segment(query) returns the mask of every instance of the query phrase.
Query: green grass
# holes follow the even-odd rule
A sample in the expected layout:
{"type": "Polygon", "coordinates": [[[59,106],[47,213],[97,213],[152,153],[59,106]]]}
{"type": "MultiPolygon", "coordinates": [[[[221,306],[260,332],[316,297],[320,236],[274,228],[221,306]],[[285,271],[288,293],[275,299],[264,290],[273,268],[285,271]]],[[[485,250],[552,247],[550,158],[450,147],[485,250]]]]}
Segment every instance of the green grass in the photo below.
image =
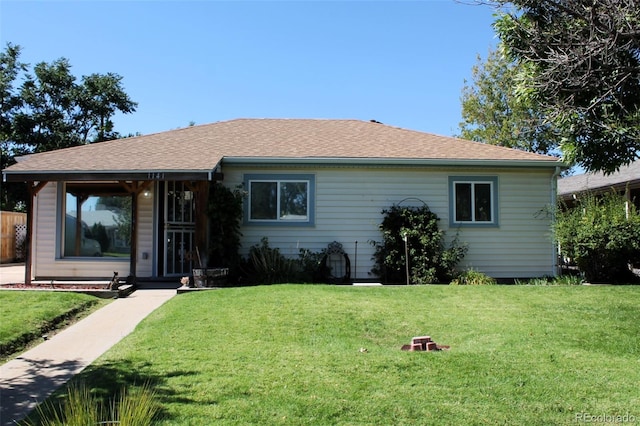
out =
{"type": "Polygon", "coordinates": [[[96,395],[111,395],[119,389],[151,382],[162,407],[162,419],[155,424],[178,425],[222,424],[361,425],[466,424],[572,424],[581,413],[592,415],[631,415],[640,420],[640,287],[532,286],[453,286],[363,287],[281,285],[220,290],[186,294],[174,298],[141,323],[136,330],[86,370],[78,379],[91,384],[96,395]],[[406,352],[399,349],[418,335],[429,335],[439,344],[452,346],[447,352],[406,352]]]}
{"type": "Polygon", "coordinates": [[[0,322],[0,361],[4,361],[12,355],[26,347],[35,340],[41,340],[43,334],[54,331],[86,312],[103,305],[108,302],[93,296],[68,292],[30,291],[0,291],[0,311],[2,316],[0,322]]]}

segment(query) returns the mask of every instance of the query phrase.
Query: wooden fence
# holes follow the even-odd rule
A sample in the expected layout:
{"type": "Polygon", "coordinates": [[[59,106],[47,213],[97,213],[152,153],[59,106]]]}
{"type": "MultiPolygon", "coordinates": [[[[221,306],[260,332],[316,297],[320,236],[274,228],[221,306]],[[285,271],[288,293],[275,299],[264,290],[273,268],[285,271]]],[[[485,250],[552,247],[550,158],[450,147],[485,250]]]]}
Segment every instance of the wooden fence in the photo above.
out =
{"type": "Polygon", "coordinates": [[[24,255],[16,248],[20,248],[16,236],[17,236],[16,227],[20,226],[26,229],[27,215],[24,213],[1,211],[0,214],[0,228],[1,232],[0,245],[0,263],[9,263],[18,260],[25,260],[20,258],[24,255]]]}

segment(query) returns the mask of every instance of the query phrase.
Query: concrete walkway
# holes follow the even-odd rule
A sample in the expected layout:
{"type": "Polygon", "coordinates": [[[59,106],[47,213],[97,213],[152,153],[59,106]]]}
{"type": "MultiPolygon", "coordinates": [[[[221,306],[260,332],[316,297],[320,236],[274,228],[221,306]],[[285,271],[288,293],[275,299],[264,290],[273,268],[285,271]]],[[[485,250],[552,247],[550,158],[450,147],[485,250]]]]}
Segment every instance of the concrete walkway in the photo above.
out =
{"type": "Polygon", "coordinates": [[[59,387],[64,384],[133,330],[141,320],[176,294],[176,290],[137,290],[128,297],[115,300],[82,320],[0,367],[0,425],[15,425],[17,421],[25,417],[37,404],[45,399],[59,387]]]}

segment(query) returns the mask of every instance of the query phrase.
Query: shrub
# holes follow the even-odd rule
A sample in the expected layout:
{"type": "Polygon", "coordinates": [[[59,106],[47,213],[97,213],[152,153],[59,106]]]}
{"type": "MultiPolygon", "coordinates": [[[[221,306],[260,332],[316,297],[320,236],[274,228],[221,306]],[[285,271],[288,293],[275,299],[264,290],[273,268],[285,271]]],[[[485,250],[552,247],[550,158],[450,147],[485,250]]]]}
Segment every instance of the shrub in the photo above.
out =
{"type": "Polygon", "coordinates": [[[407,279],[406,269],[405,238],[407,247],[410,271],[410,283],[425,284],[441,282],[449,282],[455,274],[455,267],[466,253],[467,246],[459,244],[457,235],[447,249],[444,243],[444,231],[438,228],[439,217],[425,205],[421,207],[402,207],[394,204],[390,209],[381,211],[385,216],[380,226],[383,239],[382,243],[372,242],[375,247],[374,259],[375,263],[372,273],[378,276],[386,283],[405,283],[407,279]]]}
{"type": "Polygon", "coordinates": [[[244,270],[250,283],[259,284],[270,284],[290,282],[294,280],[297,271],[297,267],[294,260],[286,257],[280,253],[279,249],[270,247],[268,241],[268,237],[262,237],[261,243],[250,247],[247,262],[246,260],[244,270]]]}
{"type": "Polygon", "coordinates": [[[313,252],[307,249],[300,248],[298,258],[289,258],[281,254],[278,248],[269,247],[268,237],[263,237],[260,243],[250,247],[248,256],[243,263],[243,271],[246,276],[246,281],[251,284],[265,284],[288,283],[294,282],[299,283],[313,283],[326,282],[330,271],[322,262],[326,253],[326,249],[319,252],[313,252]]]}
{"type": "Polygon", "coordinates": [[[562,256],[574,262],[588,282],[600,282],[623,283],[637,282],[637,278],[632,272],[629,265],[640,260],[640,216],[632,203],[626,203],[624,197],[612,192],[600,197],[589,195],[579,199],[576,208],[559,210],[555,226],[555,235],[560,246],[562,256]]]}
{"type": "Polygon", "coordinates": [[[567,286],[576,285],[582,285],[583,281],[582,277],[578,275],[566,274],[565,275],[561,275],[555,278],[553,282],[557,285],[563,285],[567,286]]]}
{"type": "Polygon", "coordinates": [[[132,392],[123,389],[118,397],[114,398],[110,403],[104,403],[98,398],[92,394],[90,388],[84,384],[71,384],[68,388],[67,394],[58,404],[47,402],[38,406],[34,414],[19,424],[27,426],[33,425],[58,426],[113,424],[142,426],[151,425],[160,412],[160,407],[157,402],[155,392],[150,385],[145,385],[141,388],[132,392]]]}
{"type": "Polygon", "coordinates": [[[298,279],[295,281],[301,283],[327,283],[330,275],[330,268],[323,262],[327,253],[326,248],[319,252],[313,252],[307,249],[301,248],[299,253],[299,257],[297,261],[299,269],[298,279]]]}
{"type": "Polygon", "coordinates": [[[465,271],[458,275],[455,279],[451,281],[450,285],[494,285],[498,282],[493,278],[477,270],[470,269],[465,271]]]}
{"type": "Polygon", "coordinates": [[[564,286],[581,285],[583,280],[581,276],[577,275],[572,275],[569,274],[556,277],[542,277],[534,278],[523,280],[516,279],[515,282],[516,285],[545,286],[564,286]]]}
{"type": "Polygon", "coordinates": [[[219,183],[215,183],[210,186],[208,205],[209,235],[208,266],[229,268],[229,280],[236,282],[241,259],[239,252],[241,244],[241,237],[240,226],[242,218],[242,204],[244,192],[238,188],[232,190],[219,183]]]}

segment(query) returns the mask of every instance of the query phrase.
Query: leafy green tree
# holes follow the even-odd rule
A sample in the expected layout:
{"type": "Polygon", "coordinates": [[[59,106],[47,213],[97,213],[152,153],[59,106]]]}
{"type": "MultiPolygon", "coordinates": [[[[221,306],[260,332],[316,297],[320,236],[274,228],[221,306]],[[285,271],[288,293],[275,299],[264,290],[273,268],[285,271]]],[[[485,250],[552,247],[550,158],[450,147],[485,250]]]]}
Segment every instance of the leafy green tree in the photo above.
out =
{"type": "Polygon", "coordinates": [[[520,65],[517,87],[519,93],[540,103],[562,135],[560,143],[565,158],[575,161],[587,170],[610,173],[639,158],[640,146],[640,9],[635,1],[603,0],[516,0],[508,2],[503,0],[494,2],[501,5],[510,4],[513,8],[509,10],[503,9],[494,25],[511,58],[520,65]]]}
{"type": "MultiPolygon", "coordinates": [[[[13,117],[22,105],[22,100],[16,92],[15,82],[20,73],[26,71],[26,65],[19,61],[20,47],[8,44],[5,51],[0,52],[0,168],[3,169],[15,163],[14,156],[25,153],[23,150],[11,143],[13,131],[13,117]]],[[[5,183],[2,186],[0,205],[3,210],[14,211],[24,211],[26,205],[24,195],[25,190],[24,185],[5,183]]]]}
{"type": "MultiPolygon", "coordinates": [[[[29,153],[42,152],[121,137],[114,129],[113,117],[117,112],[133,113],[138,105],[131,100],[122,87],[122,77],[114,73],[84,75],[79,82],[71,72],[71,65],[67,59],[61,58],[50,63],[40,62],[31,69],[19,60],[21,47],[9,43],[0,55],[0,140],[2,151],[2,169],[15,163],[15,157],[29,153]]],[[[2,186],[2,210],[17,210],[24,209],[26,198],[26,190],[22,184],[8,183],[2,186]]]]}
{"type": "Polygon", "coordinates": [[[78,128],[82,139],[85,143],[91,137],[93,142],[99,142],[119,138],[120,134],[114,131],[114,125],[112,118],[116,112],[133,113],[137,104],[131,101],[122,88],[122,77],[114,73],[100,74],[94,74],[83,76],[78,95],[78,109],[77,120],[79,124],[78,128]]]}
{"type": "Polygon", "coordinates": [[[14,129],[11,142],[22,146],[31,152],[43,152],[67,147],[80,145],[82,141],[74,128],[75,99],[78,89],[75,83],[75,78],[70,72],[71,67],[67,59],[59,59],[50,64],[42,62],[34,66],[33,75],[27,74],[26,79],[20,88],[19,94],[23,104],[13,117],[13,123],[14,129]]]}
{"type": "Polygon", "coordinates": [[[500,44],[497,49],[490,51],[485,62],[478,56],[478,62],[472,69],[472,83],[464,86],[462,93],[462,121],[460,125],[460,136],[466,139],[543,154],[551,154],[557,147],[558,134],[547,120],[542,108],[530,98],[520,96],[516,91],[519,70],[517,63],[508,59],[500,44]]]}

